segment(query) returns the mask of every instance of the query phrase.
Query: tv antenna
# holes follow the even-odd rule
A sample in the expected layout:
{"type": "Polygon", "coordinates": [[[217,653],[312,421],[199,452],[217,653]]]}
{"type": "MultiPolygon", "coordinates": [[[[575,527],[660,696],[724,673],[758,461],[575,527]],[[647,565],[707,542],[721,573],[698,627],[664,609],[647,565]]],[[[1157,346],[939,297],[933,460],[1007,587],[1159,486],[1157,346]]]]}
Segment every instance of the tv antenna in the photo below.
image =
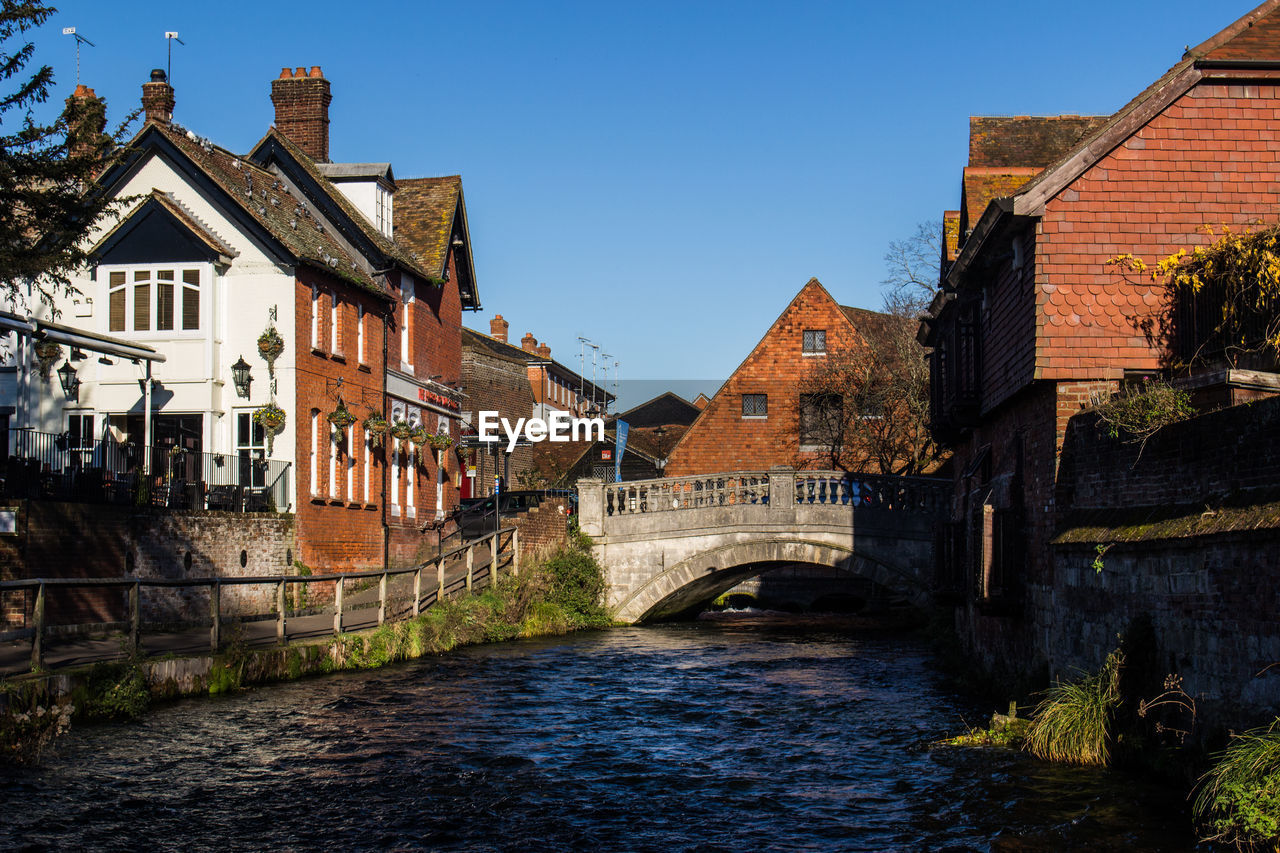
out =
{"type": "Polygon", "coordinates": [[[81,44],[87,44],[91,47],[97,46],[94,43],[78,33],[75,27],[64,27],[62,31],[63,35],[72,35],[76,42],[76,82],[78,87],[80,83],[80,72],[81,68],[80,57],[80,48],[81,44]]]}
{"type": "Polygon", "coordinates": [[[167,76],[169,84],[172,85],[172,74],[171,70],[172,52],[172,44],[174,40],[185,46],[185,43],[178,37],[179,33],[175,31],[166,31],[164,35],[167,43],[168,54],[167,59],[167,76]]]}

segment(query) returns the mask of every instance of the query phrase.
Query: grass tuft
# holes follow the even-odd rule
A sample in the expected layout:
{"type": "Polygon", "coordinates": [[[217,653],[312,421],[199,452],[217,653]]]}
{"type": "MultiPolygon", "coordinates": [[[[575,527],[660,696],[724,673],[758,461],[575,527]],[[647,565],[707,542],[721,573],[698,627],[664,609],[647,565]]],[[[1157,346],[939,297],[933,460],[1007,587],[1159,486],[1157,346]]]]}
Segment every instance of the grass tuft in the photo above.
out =
{"type": "Polygon", "coordinates": [[[1027,734],[1025,748],[1040,759],[1071,764],[1105,766],[1109,759],[1109,744],[1112,719],[1120,700],[1119,675],[1123,660],[1121,652],[1117,650],[1109,654],[1099,673],[1086,676],[1075,682],[1060,682],[1045,691],[1027,734]]]}
{"type": "Polygon", "coordinates": [[[1217,761],[1213,768],[1201,778],[1194,806],[1196,820],[1207,840],[1228,844],[1247,850],[1280,848],[1280,732],[1278,719],[1269,726],[1251,730],[1235,736],[1225,750],[1215,756],[1217,761]]]}

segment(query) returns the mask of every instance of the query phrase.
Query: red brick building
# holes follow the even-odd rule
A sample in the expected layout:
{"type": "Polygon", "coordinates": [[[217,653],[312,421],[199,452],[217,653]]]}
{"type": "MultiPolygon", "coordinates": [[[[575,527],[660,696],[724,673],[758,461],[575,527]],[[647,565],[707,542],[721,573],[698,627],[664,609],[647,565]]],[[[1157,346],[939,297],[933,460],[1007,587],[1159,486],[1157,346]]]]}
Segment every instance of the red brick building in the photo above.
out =
{"type": "MultiPolygon", "coordinates": [[[[525,443],[506,453],[506,441],[483,446],[476,441],[479,411],[494,411],[514,425],[519,418],[546,418],[553,412],[566,412],[575,417],[601,417],[615,396],[552,358],[550,346],[526,332],[518,347],[508,341],[509,322],[499,313],[491,319],[489,335],[467,328],[462,329],[462,389],[465,395],[467,431],[462,461],[465,470],[459,486],[463,497],[479,497],[492,494],[494,477],[499,477],[513,489],[548,483],[535,458],[534,448],[525,443]]],[[[554,450],[563,450],[563,445],[557,443],[554,450]]]]}
{"type": "Polygon", "coordinates": [[[1111,394],[1126,378],[1151,374],[1170,361],[1159,341],[1170,320],[1162,288],[1145,279],[1121,276],[1107,260],[1126,252],[1151,260],[1209,240],[1201,226],[1226,224],[1236,229],[1275,221],[1280,200],[1280,3],[1271,0],[1195,49],[1110,118],[976,119],[971,123],[970,168],[966,169],[961,212],[944,220],[956,237],[944,261],[942,287],[921,336],[931,346],[935,432],[955,450],[955,497],[943,557],[944,578],[963,601],[960,623],[964,637],[997,664],[1025,660],[1038,643],[1032,627],[1051,619],[1053,580],[1047,545],[1059,516],[1055,495],[1065,424],[1090,400],[1111,394]]]}
{"type": "Polygon", "coordinates": [[[889,315],[839,305],[817,279],[811,279],[796,295],[760,341],[709,402],[670,453],[665,470],[667,476],[739,471],[761,471],[775,465],[818,464],[822,455],[803,446],[798,414],[803,380],[813,363],[831,353],[863,347],[865,335],[879,334],[893,319],[889,315]]]}

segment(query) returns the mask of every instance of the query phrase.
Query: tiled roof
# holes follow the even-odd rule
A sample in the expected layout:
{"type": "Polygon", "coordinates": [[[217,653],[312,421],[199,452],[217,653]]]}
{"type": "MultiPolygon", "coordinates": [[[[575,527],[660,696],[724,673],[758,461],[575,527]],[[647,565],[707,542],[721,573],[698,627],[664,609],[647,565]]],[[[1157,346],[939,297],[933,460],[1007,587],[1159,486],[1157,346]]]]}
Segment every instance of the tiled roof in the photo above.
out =
{"type": "Polygon", "coordinates": [[[1268,3],[1255,10],[1261,13],[1256,19],[1251,20],[1245,28],[1222,44],[1206,51],[1204,58],[1213,61],[1249,60],[1266,60],[1280,62],[1280,15],[1276,14],[1276,4],[1268,3]]]}
{"type": "Polygon", "coordinates": [[[965,167],[963,174],[963,191],[962,206],[957,225],[959,237],[964,237],[976,224],[992,199],[1012,197],[1023,185],[1040,172],[1039,167],[1028,167],[965,167]]]}
{"type": "Polygon", "coordinates": [[[449,243],[461,188],[461,177],[456,175],[436,178],[405,179],[398,181],[394,201],[394,234],[396,241],[415,253],[419,263],[433,276],[442,278],[448,258],[449,243]]]}
{"type": "MultiPolygon", "coordinates": [[[[1057,160],[1068,151],[1082,138],[1104,124],[1108,116],[1059,115],[1055,116],[970,116],[969,165],[975,167],[1044,167],[1057,160]]],[[[980,210],[973,214],[975,219],[980,214],[980,210]]]]}
{"type": "Polygon", "coordinates": [[[1194,71],[1193,66],[1202,61],[1251,60],[1280,62],[1274,46],[1280,24],[1277,20],[1280,0],[1268,0],[1223,30],[1186,52],[1181,60],[1114,114],[1104,123],[1085,136],[1019,191],[1021,196],[1034,196],[1020,204],[1017,212],[1035,213],[1035,200],[1047,193],[1052,194],[1113,148],[1112,137],[1123,133],[1128,119],[1152,102],[1158,109],[1163,98],[1175,97],[1186,89],[1172,85],[1181,77],[1189,85],[1195,81],[1182,75],[1194,71]]]}
{"type": "Polygon", "coordinates": [[[368,275],[329,232],[328,226],[314,218],[303,200],[294,197],[275,175],[213,144],[175,126],[151,122],[145,127],[157,130],[235,201],[249,216],[260,224],[301,262],[323,270],[373,292],[385,294],[385,290],[368,275]]]}
{"type": "MultiPolygon", "coordinates": [[[[217,254],[231,259],[239,255],[238,251],[229,245],[204,222],[198,218],[170,193],[154,188],[147,198],[156,203],[185,226],[191,234],[217,254]]],[[[89,253],[95,254],[119,232],[128,226],[131,219],[146,207],[146,202],[137,206],[105,233],[89,253]]]]}
{"type": "Polygon", "coordinates": [[[945,211],[943,215],[942,248],[942,258],[944,265],[953,262],[958,252],[959,245],[960,211],[945,211]]]}
{"type": "Polygon", "coordinates": [[[269,139],[279,143],[319,185],[367,240],[371,241],[382,253],[417,276],[424,279],[433,277],[416,258],[412,251],[385,237],[369,219],[332,183],[324,175],[316,162],[295,145],[283,134],[272,128],[255,147],[255,152],[269,139]]]}
{"type": "Polygon", "coordinates": [[[616,416],[628,423],[633,430],[644,427],[666,426],[672,424],[691,424],[701,412],[699,408],[669,390],[616,416]]]}
{"type": "MultiPolygon", "coordinates": [[[[500,341],[490,336],[463,326],[462,331],[462,345],[464,350],[469,347],[482,349],[493,355],[508,361],[517,362],[544,361],[536,352],[525,351],[522,347],[500,341]]],[[[575,381],[580,379],[579,375],[559,362],[552,359],[552,363],[558,368],[560,374],[575,381]]],[[[614,399],[614,395],[598,385],[594,389],[609,399],[614,399]]],[[[593,387],[592,381],[582,378],[583,385],[589,392],[593,387]]]]}
{"type": "MultiPolygon", "coordinates": [[[[846,306],[840,306],[841,310],[849,320],[857,332],[870,343],[888,344],[892,340],[896,327],[909,330],[914,329],[917,321],[913,318],[906,318],[884,313],[846,306]]],[[[892,350],[887,345],[882,350],[892,350]]]]}

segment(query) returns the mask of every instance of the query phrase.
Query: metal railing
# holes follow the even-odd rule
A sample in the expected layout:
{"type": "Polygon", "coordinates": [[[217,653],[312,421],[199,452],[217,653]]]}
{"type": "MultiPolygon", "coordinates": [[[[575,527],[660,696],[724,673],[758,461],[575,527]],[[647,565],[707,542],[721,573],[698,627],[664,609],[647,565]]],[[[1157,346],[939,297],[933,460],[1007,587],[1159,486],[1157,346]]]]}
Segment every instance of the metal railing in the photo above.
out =
{"type": "Polygon", "coordinates": [[[43,499],[164,507],[176,509],[261,512],[289,510],[289,461],[256,458],[247,453],[239,455],[198,452],[174,446],[155,445],[149,448],[102,439],[87,441],[64,434],[50,434],[27,429],[11,430],[3,472],[4,497],[43,499]]]}
{"type": "MultiPolygon", "coordinates": [[[[11,641],[31,638],[30,669],[34,671],[45,669],[48,639],[61,636],[80,636],[86,625],[48,625],[46,619],[47,599],[52,591],[67,589],[117,589],[128,593],[127,616],[124,622],[87,626],[101,632],[124,631],[126,638],[124,646],[100,659],[117,659],[141,653],[144,629],[143,590],[147,588],[208,588],[209,619],[186,626],[198,630],[208,627],[208,649],[216,654],[223,645],[223,624],[274,621],[274,635],[264,635],[264,639],[282,644],[290,638],[289,624],[301,618],[311,621],[310,630],[301,629],[299,635],[320,636],[412,618],[430,606],[454,595],[497,583],[501,571],[519,575],[519,536],[516,527],[506,527],[443,553],[430,560],[409,568],[305,575],[173,579],[159,578],[38,578],[0,582],[0,593],[33,592],[35,597],[31,610],[30,627],[4,632],[0,638],[11,641]],[[256,584],[273,586],[273,614],[225,615],[222,606],[222,588],[256,584]],[[333,603],[318,622],[316,612],[303,616],[289,612],[289,586],[311,587],[315,585],[333,585],[333,603]],[[407,604],[396,609],[388,593],[389,580],[412,574],[412,589],[407,604]],[[344,622],[354,612],[377,608],[376,621],[367,625],[344,622]],[[377,580],[376,588],[348,591],[347,584],[377,580]],[[477,552],[488,550],[488,559],[477,559],[477,552]]],[[[181,632],[169,623],[153,627],[171,636],[181,632]]]]}

